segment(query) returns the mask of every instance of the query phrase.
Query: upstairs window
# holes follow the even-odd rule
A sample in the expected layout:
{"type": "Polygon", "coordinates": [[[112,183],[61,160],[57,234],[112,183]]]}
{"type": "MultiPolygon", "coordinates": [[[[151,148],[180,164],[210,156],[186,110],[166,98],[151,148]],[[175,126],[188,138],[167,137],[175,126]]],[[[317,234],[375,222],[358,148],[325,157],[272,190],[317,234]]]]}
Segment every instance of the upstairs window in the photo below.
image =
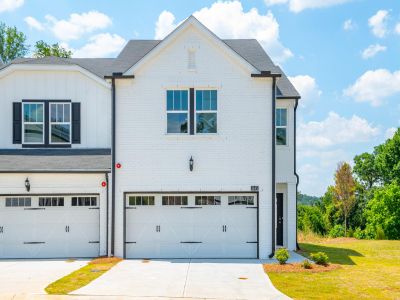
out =
{"type": "Polygon", "coordinates": [[[287,109],[285,108],[277,108],[276,111],[276,144],[279,145],[287,145],[287,109]]]}
{"type": "Polygon", "coordinates": [[[172,134],[188,134],[188,90],[167,90],[167,133],[172,134]]]}
{"type": "Polygon", "coordinates": [[[23,142],[27,144],[44,144],[44,103],[23,103],[23,142]]]}
{"type": "Polygon", "coordinates": [[[196,53],[194,49],[189,49],[188,52],[188,70],[193,71],[196,69],[196,53]]]}
{"type": "Polygon", "coordinates": [[[196,133],[202,134],[203,133],[217,133],[217,90],[197,90],[196,93],[196,133]]]}
{"type": "Polygon", "coordinates": [[[71,103],[50,103],[50,144],[67,144],[71,143],[71,103]]]}

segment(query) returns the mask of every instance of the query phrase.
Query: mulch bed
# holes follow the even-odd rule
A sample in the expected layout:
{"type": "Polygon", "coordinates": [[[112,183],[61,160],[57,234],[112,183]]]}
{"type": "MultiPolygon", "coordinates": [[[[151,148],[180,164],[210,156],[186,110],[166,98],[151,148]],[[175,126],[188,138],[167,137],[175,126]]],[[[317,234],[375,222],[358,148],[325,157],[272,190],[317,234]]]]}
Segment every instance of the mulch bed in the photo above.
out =
{"type": "Polygon", "coordinates": [[[289,263],[284,265],[276,264],[264,264],[263,267],[265,272],[270,273],[315,273],[326,272],[338,269],[342,266],[335,264],[330,264],[327,266],[323,266],[315,264],[312,264],[312,268],[311,269],[307,269],[303,268],[301,263],[289,263]]]}

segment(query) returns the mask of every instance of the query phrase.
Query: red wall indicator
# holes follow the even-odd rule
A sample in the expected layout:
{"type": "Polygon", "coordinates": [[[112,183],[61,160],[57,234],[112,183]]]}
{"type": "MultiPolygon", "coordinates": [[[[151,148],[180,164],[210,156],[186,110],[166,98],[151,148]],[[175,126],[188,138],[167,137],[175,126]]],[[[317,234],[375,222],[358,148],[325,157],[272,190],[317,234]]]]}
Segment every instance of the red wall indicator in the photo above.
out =
{"type": "Polygon", "coordinates": [[[116,168],[120,169],[122,166],[120,163],[117,163],[116,166],[116,168]]]}
{"type": "Polygon", "coordinates": [[[104,181],[102,181],[101,185],[102,187],[106,187],[107,183],[104,181]]]}

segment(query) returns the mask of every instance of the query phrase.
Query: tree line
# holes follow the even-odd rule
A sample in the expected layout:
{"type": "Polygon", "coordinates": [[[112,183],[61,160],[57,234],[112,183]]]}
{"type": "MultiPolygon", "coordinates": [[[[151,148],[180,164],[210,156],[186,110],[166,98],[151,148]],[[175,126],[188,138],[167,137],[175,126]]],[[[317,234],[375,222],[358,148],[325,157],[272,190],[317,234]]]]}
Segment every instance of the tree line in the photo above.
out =
{"type": "MultiPolygon", "coordinates": [[[[27,44],[27,38],[25,34],[17,29],[16,27],[8,26],[4,23],[0,22],[0,63],[6,64],[17,58],[24,57],[30,53],[31,46],[27,44]]],[[[51,44],[47,43],[42,40],[38,40],[33,47],[32,56],[36,58],[39,58],[47,56],[55,56],[65,58],[70,58],[73,53],[69,50],[64,48],[57,43],[51,44]]]]}
{"type": "Polygon", "coordinates": [[[349,163],[343,162],[339,163],[334,175],[334,185],[328,187],[324,195],[310,204],[298,204],[298,226],[299,230],[325,236],[336,237],[347,236],[362,239],[400,239],[400,129],[399,127],[393,137],[386,140],[383,144],[376,146],[371,153],[366,152],[354,157],[353,169],[349,163]]]}

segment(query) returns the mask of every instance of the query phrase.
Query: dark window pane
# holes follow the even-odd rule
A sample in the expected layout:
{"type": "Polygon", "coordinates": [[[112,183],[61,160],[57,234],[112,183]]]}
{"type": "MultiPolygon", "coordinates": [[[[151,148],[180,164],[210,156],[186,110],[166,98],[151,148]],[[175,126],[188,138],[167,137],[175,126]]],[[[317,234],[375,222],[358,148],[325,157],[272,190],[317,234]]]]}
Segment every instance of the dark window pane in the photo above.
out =
{"type": "Polygon", "coordinates": [[[216,104],[217,98],[217,90],[211,90],[211,101],[215,101],[216,104]]]}
{"type": "Polygon", "coordinates": [[[220,205],[221,203],[221,198],[222,197],[218,196],[216,197],[215,198],[215,205],[220,205]]]}
{"type": "Polygon", "coordinates": [[[30,207],[31,205],[31,198],[25,198],[25,206],[30,207]]]}
{"type": "Polygon", "coordinates": [[[66,124],[60,125],[62,124],[59,124],[55,125],[51,125],[51,142],[54,143],[69,143],[70,141],[70,124],[66,124]]]}
{"type": "Polygon", "coordinates": [[[149,205],[154,205],[155,200],[154,197],[155,196],[150,196],[149,199],[149,205]]]}
{"type": "Polygon", "coordinates": [[[179,196],[175,196],[174,206],[175,205],[182,205],[182,197],[179,196]]]}
{"type": "Polygon", "coordinates": [[[63,122],[63,104],[57,104],[57,114],[56,121],[59,122],[63,122]]]}
{"type": "Polygon", "coordinates": [[[142,205],[149,205],[149,197],[147,196],[143,196],[142,199],[143,202],[142,205]]]}
{"type": "Polygon", "coordinates": [[[23,198],[19,198],[18,202],[20,203],[17,205],[23,207],[25,203],[25,199],[23,198]]]}
{"type": "Polygon", "coordinates": [[[58,201],[58,206],[64,206],[64,198],[59,198],[58,201]]]}
{"type": "Polygon", "coordinates": [[[140,196],[136,196],[136,205],[142,205],[142,197],[140,196]]]}
{"type": "Polygon", "coordinates": [[[170,113],[168,114],[167,115],[167,133],[187,133],[188,127],[187,114],[185,113],[170,113]]]}
{"type": "Polygon", "coordinates": [[[202,102],[203,98],[202,95],[202,91],[198,90],[196,92],[196,110],[202,110],[202,102]]]}
{"type": "Polygon", "coordinates": [[[169,196],[168,199],[168,205],[174,205],[175,204],[174,200],[175,202],[175,197],[173,196],[169,196]]]}
{"type": "Polygon", "coordinates": [[[135,197],[131,196],[129,198],[129,204],[130,206],[134,206],[135,204],[135,197]]]}
{"type": "Polygon", "coordinates": [[[43,125],[41,124],[25,124],[24,127],[24,142],[29,143],[43,143],[43,125]]]}
{"type": "Polygon", "coordinates": [[[30,121],[30,105],[28,104],[24,104],[24,121],[26,122],[30,121]]]}
{"type": "Polygon", "coordinates": [[[18,205],[18,198],[12,198],[12,205],[13,207],[17,207],[18,205]]]}
{"type": "Polygon", "coordinates": [[[277,145],[286,145],[286,128],[277,128],[276,131],[276,141],[277,145]]]}
{"type": "Polygon", "coordinates": [[[181,110],[180,97],[180,92],[181,91],[177,90],[175,91],[174,92],[174,110],[181,110]]]}
{"type": "Polygon", "coordinates": [[[167,91],[167,110],[173,110],[173,91],[169,91],[171,90],[167,91]]]}
{"type": "Polygon", "coordinates": [[[228,196],[228,205],[234,205],[235,200],[234,196],[228,196]]]}
{"type": "Polygon", "coordinates": [[[211,102],[211,110],[217,110],[217,100],[212,99],[211,102]]]}
{"type": "Polygon", "coordinates": [[[11,207],[11,199],[10,198],[6,198],[6,207],[11,207]]]}
{"type": "Polygon", "coordinates": [[[182,105],[181,110],[188,110],[188,92],[187,90],[183,90],[182,92],[181,90],[181,103],[182,105]]]}
{"type": "Polygon", "coordinates": [[[254,197],[253,196],[249,196],[248,198],[247,205],[254,205],[254,197]]]}
{"type": "Polygon", "coordinates": [[[36,121],[39,122],[43,122],[43,104],[37,104],[36,109],[36,121]]]}
{"type": "Polygon", "coordinates": [[[52,198],[51,205],[52,206],[58,206],[58,199],[56,198],[52,198]]]}
{"type": "Polygon", "coordinates": [[[91,200],[90,202],[90,197],[85,197],[84,204],[85,202],[85,206],[90,206],[91,200]]]}
{"type": "Polygon", "coordinates": [[[44,198],[39,198],[39,206],[44,206],[44,198]]]}
{"type": "Polygon", "coordinates": [[[197,132],[198,133],[216,133],[217,131],[217,114],[215,113],[198,113],[196,114],[197,122],[196,126],[197,132]]]}
{"type": "Polygon", "coordinates": [[[77,206],[77,198],[75,197],[73,197],[71,203],[72,206],[77,206]]]}
{"type": "Polygon", "coordinates": [[[188,200],[187,196],[183,196],[182,199],[182,205],[187,205],[188,204],[188,200]]]}
{"type": "Polygon", "coordinates": [[[201,205],[201,196],[195,196],[195,205],[201,205]]]}
{"type": "Polygon", "coordinates": [[[70,122],[70,104],[64,104],[64,122],[70,122]]]}
{"type": "Polygon", "coordinates": [[[96,206],[97,204],[97,198],[95,197],[91,197],[91,206],[96,206]]]}
{"type": "Polygon", "coordinates": [[[211,104],[211,94],[209,90],[205,90],[204,92],[203,90],[203,103],[202,110],[210,110],[211,104]]]}
{"type": "Polygon", "coordinates": [[[57,121],[56,110],[56,106],[57,108],[56,104],[50,104],[50,108],[51,122],[55,122],[57,121]]]}
{"type": "Polygon", "coordinates": [[[162,196],[162,205],[168,205],[168,196],[162,196]]]}

